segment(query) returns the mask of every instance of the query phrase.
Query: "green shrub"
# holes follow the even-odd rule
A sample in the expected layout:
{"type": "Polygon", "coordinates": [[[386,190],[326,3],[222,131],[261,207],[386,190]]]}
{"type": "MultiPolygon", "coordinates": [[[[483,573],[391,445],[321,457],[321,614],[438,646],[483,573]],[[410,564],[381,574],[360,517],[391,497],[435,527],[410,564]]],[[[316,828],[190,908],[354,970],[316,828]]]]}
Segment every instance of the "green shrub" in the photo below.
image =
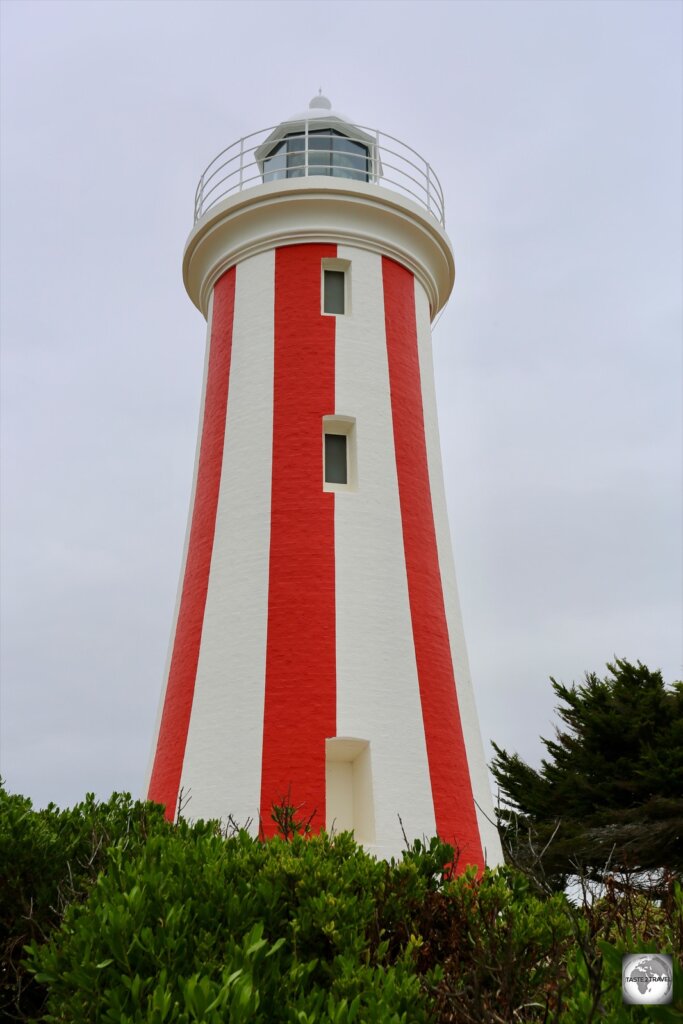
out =
{"type": "Polygon", "coordinates": [[[511,868],[453,876],[453,849],[438,840],[413,844],[398,862],[375,861],[348,834],[304,836],[289,828],[288,837],[263,841],[213,822],[167,824],[160,808],[119,795],[102,804],[90,797],[72,810],[33,811],[29,801],[0,791],[0,1019],[68,1024],[241,1024],[374,1024],[541,1024],[671,1022],[681,1019],[683,979],[677,966],[674,1007],[623,1007],[620,993],[621,953],[640,951],[677,953],[683,946],[683,898],[675,877],[659,887],[666,898],[650,899],[627,881],[609,883],[601,899],[573,906],[563,894],[543,892],[543,881],[511,868]]]}
{"type": "Polygon", "coordinates": [[[664,901],[649,899],[635,887],[626,885],[617,890],[610,883],[603,898],[593,903],[585,903],[580,914],[575,914],[576,940],[568,952],[567,967],[570,984],[562,1024],[584,1024],[593,1020],[606,1020],[613,1024],[629,1024],[640,1021],[670,1024],[683,1020],[683,973],[680,962],[680,954],[683,949],[683,888],[672,878],[664,901]],[[673,953],[674,977],[674,1001],[672,1005],[642,1007],[624,1005],[622,999],[622,955],[633,953],[673,953]]]}
{"type": "Polygon", "coordinates": [[[60,923],[66,906],[83,900],[106,861],[110,844],[120,842],[130,850],[137,849],[154,833],[167,833],[169,829],[159,806],[133,801],[129,794],[114,794],[109,801],[100,803],[91,795],[73,809],[60,810],[52,804],[44,810],[33,811],[30,799],[9,794],[0,782],[0,1016],[22,1020],[39,1013],[45,998],[45,988],[34,982],[22,963],[23,948],[28,942],[43,942],[60,923]]]}
{"type": "Polygon", "coordinates": [[[426,1003],[409,949],[393,963],[384,963],[385,947],[370,948],[367,937],[373,926],[375,894],[382,887],[387,868],[360,850],[349,835],[258,842],[243,831],[225,840],[213,824],[190,827],[181,823],[171,835],[153,835],[134,856],[120,844],[110,850],[107,868],[98,878],[85,905],[72,905],[48,945],[32,944],[29,955],[39,981],[49,988],[47,1021],[117,1022],[243,1022],[372,1021],[426,1021],[426,1003]]]}

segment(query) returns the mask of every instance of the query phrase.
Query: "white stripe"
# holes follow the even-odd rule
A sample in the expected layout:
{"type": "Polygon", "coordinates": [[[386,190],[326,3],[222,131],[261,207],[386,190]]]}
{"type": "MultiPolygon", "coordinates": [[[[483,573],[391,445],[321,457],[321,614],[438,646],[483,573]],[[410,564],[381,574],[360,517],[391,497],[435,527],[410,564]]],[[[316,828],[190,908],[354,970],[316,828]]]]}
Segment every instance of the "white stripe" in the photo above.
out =
{"type": "Polygon", "coordinates": [[[394,445],[385,324],[381,256],[360,249],[339,246],[338,258],[351,261],[351,312],[336,320],[336,409],[329,412],[356,417],[358,484],[356,492],[338,492],[335,496],[336,627],[337,631],[337,735],[369,741],[375,812],[375,842],[367,845],[376,853],[386,857],[399,854],[404,845],[398,814],[410,839],[436,833],[410,612],[394,445]]]}
{"type": "Polygon", "coordinates": [[[213,295],[212,293],[208,309],[203,377],[193,475],[187,522],[174,613],[167,654],[164,678],[157,713],[150,756],[147,769],[145,787],[145,800],[148,794],[157,746],[162,715],[166,697],[171,661],[175,640],[179,610],[183,587],[195,499],[202,436],[208,372],[213,304],[213,295]]]}
{"type": "Polygon", "coordinates": [[[268,597],[272,462],[274,323],[274,250],[241,262],[236,269],[235,305],[225,441],[215,535],[194,698],[181,785],[190,798],[186,815],[192,819],[232,815],[242,825],[250,817],[257,829],[260,798],[268,597]]]}
{"type": "Polygon", "coordinates": [[[429,477],[440,569],[458,701],[481,840],[487,865],[492,866],[503,862],[501,846],[497,830],[493,824],[494,812],[469,667],[457,587],[444,486],[435,393],[429,304],[424,288],[415,280],[415,305],[429,477]]]}

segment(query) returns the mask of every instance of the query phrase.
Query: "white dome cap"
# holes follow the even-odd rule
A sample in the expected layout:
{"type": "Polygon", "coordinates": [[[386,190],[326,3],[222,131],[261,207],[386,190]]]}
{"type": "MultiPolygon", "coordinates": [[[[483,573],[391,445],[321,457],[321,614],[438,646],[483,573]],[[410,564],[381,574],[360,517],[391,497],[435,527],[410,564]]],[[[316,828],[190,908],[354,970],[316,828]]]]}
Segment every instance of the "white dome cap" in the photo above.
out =
{"type": "Polygon", "coordinates": [[[298,112],[285,119],[284,124],[288,124],[294,122],[301,122],[314,120],[320,118],[343,122],[350,125],[354,123],[347,115],[333,109],[330,99],[320,91],[310,100],[308,108],[302,112],[298,112]]]}
{"type": "Polygon", "coordinates": [[[319,90],[319,93],[310,100],[309,105],[309,109],[319,109],[331,110],[332,106],[331,102],[327,97],[322,94],[322,90],[319,90]]]}

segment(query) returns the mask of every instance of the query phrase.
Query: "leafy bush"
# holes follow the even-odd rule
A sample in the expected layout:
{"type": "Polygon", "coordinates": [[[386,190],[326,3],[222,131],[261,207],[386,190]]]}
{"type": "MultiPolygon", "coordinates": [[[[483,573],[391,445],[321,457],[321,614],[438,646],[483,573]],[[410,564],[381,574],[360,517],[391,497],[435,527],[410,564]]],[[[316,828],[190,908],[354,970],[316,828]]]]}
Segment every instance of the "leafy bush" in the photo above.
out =
{"type": "Polygon", "coordinates": [[[7,793],[0,781],[0,1016],[22,1020],[39,1012],[45,998],[45,989],[34,982],[22,963],[23,948],[27,943],[44,941],[59,924],[67,906],[83,900],[107,860],[109,847],[117,842],[132,851],[141,847],[152,834],[170,831],[159,806],[132,801],[129,794],[114,794],[109,801],[100,803],[91,795],[73,809],[60,810],[52,804],[43,811],[33,811],[30,799],[7,793]]]}
{"type": "Polygon", "coordinates": [[[438,1019],[478,1023],[491,1020],[516,1020],[523,1009],[525,1020],[548,1020],[559,1009],[568,983],[564,963],[573,942],[572,924],[564,895],[556,895],[543,899],[534,894],[527,879],[517,871],[503,870],[486,873],[477,885],[475,872],[471,869],[425,901],[419,921],[420,932],[425,938],[422,950],[422,964],[433,967],[435,984],[433,989],[438,1019]]]}
{"type": "Polygon", "coordinates": [[[374,919],[374,893],[381,888],[388,866],[369,857],[348,836],[257,842],[244,831],[225,840],[213,824],[190,827],[182,822],[172,835],[153,835],[134,857],[120,845],[111,848],[107,869],[94,885],[86,908],[70,906],[62,926],[47,946],[31,946],[31,959],[49,992],[47,1021],[164,1022],[304,1022],[322,1019],[345,1024],[355,1020],[426,1021],[426,1005],[409,951],[389,965],[382,945],[369,949],[367,938],[374,919]]]}
{"type": "Polygon", "coordinates": [[[513,868],[452,876],[453,849],[437,840],[412,845],[400,862],[378,862],[356,845],[350,834],[282,837],[263,841],[213,822],[167,824],[160,808],[119,795],[102,804],[90,797],[72,811],[33,811],[29,801],[0,791],[0,918],[2,953],[0,1018],[69,1024],[242,1024],[374,1024],[500,1024],[506,1022],[577,1024],[680,1020],[683,979],[677,974],[675,1007],[622,1007],[620,989],[622,951],[677,952],[683,945],[683,899],[680,886],[671,878],[664,901],[654,901],[627,887],[608,886],[600,900],[573,906],[562,893],[546,893],[538,881],[513,868]]]}

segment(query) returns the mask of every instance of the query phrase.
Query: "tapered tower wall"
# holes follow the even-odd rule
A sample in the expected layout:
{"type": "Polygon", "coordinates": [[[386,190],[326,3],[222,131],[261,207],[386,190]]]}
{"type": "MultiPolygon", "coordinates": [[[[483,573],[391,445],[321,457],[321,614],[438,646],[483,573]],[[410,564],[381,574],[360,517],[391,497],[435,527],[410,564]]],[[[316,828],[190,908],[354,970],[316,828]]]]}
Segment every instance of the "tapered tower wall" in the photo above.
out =
{"type": "Polygon", "coordinates": [[[186,249],[185,276],[190,294],[209,319],[207,366],[193,499],[170,661],[148,791],[173,816],[181,787],[191,816],[249,819],[271,833],[270,806],[287,798],[311,815],[313,827],[353,827],[365,846],[383,856],[397,855],[404,844],[399,815],[409,838],[437,833],[460,848],[462,863],[498,863],[500,854],[472,691],[457,595],[444,494],[434,393],[430,322],[453,286],[452,254],[445,233],[416,205],[374,185],[308,179],[260,186],[219,205],[197,224],[186,249]],[[324,417],[342,420],[353,466],[347,487],[324,485],[324,417]],[[345,268],[347,306],[342,316],[322,311],[322,275],[326,262],[345,268]]]}

